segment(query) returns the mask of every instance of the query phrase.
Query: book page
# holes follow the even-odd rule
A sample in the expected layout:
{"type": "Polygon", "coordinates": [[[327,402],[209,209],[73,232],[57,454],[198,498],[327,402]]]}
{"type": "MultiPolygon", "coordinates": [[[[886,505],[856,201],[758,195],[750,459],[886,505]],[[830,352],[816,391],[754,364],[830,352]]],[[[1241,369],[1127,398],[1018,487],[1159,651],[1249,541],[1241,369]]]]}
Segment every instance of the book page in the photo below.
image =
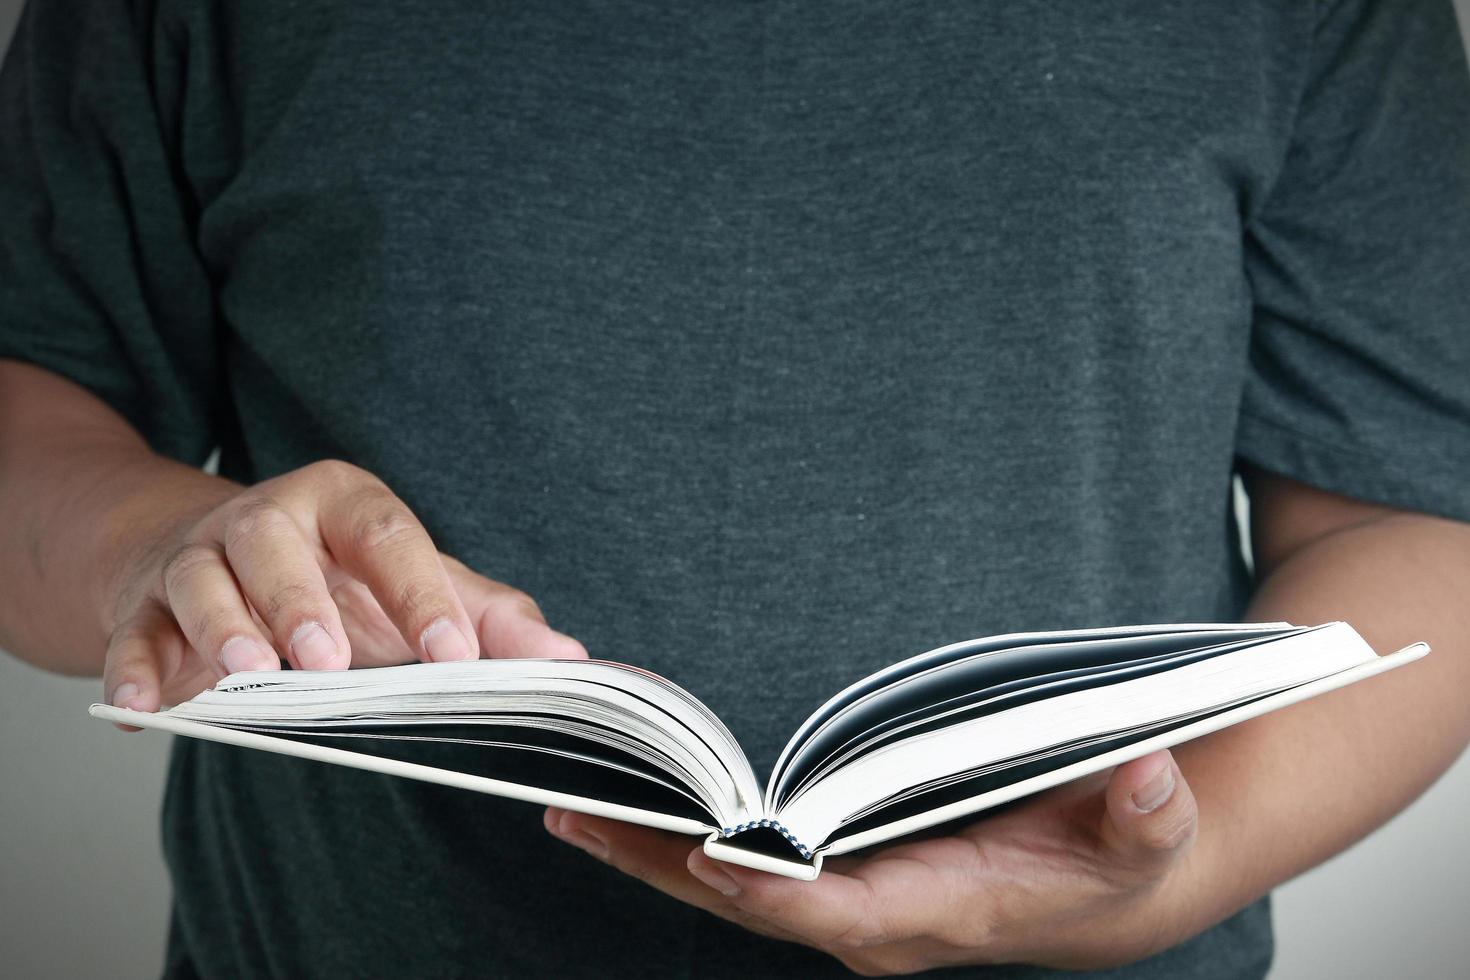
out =
{"type": "Polygon", "coordinates": [[[496,730],[492,741],[538,743],[548,732],[581,740],[590,753],[597,745],[636,755],[690,788],[726,827],[758,819],[762,810],[757,783],[747,760],[724,725],[697,699],[672,683],[646,671],[605,661],[480,660],[471,662],[418,664],[354,671],[289,671],[240,673],[165,713],[183,720],[240,728],[264,728],[325,736],[390,729],[432,737],[432,729],[487,727],[496,730]]]}
{"type": "Polygon", "coordinates": [[[1071,670],[1096,668],[1214,646],[1224,642],[1276,636],[1299,628],[1287,624],[1179,624],[1105,629],[1012,634],[948,645],[888,667],[846,688],[807,720],[783,750],[766,789],[770,807],[775,808],[840,747],[891,720],[912,712],[929,710],[950,700],[1009,682],[1071,670]]]}
{"type": "Polygon", "coordinates": [[[776,811],[777,818],[810,849],[876,802],[997,761],[1017,758],[1116,732],[1121,733],[1209,712],[1257,696],[1303,684],[1376,658],[1371,648],[1346,624],[1332,624],[1299,632],[1106,687],[1077,691],[1028,703],[894,743],[859,758],[812,783],[776,811]]]}

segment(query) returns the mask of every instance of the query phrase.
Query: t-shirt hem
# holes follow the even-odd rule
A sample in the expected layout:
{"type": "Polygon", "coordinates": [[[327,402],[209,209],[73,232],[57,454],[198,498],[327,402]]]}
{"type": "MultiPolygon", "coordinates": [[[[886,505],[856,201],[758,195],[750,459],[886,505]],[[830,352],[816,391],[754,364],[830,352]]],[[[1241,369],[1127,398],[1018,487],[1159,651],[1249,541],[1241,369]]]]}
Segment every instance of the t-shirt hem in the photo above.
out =
{"type": "MultiPolygon", "coordinates": [[[[1243,411],[1238,422],[1235,455],[1261,468],[1322,489],[1372,503],[1470,522],[1470,466],[1456,467],[1454,460],[1417,454],[1410,460],[1378,449],[1345,444],[1309,434],[1275,420],[1243,411]]],[[[1464,459],[1470,464],[1470,442],[1464,459]]]]}

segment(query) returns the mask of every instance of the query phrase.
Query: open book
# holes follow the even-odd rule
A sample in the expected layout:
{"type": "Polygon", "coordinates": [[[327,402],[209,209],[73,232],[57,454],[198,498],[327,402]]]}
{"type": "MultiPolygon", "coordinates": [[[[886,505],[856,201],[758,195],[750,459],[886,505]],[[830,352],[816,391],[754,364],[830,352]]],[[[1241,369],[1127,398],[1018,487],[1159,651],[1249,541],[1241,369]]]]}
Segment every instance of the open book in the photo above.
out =
{"type": "Polygon", "coordinates": [[[875,672],[835,695],[798,726],[763,787],[729,729],[693,695],[652,672],[608,661],[485,660],[338,671],[251,672],[232,675],[187,702],[154,714],[93,704],[90,714],[107,720],[475,790],[706,837],[704,848],[714,858],[803,879],[816,878],[824,856],[845,853],[982,810],[1221,728],[1410,662],[1429,652],[1421,643],[1382,658],[1345,622],[1307,628],[1277,624],[1171,625],[1002,635],[948,645],[875,672]]]}

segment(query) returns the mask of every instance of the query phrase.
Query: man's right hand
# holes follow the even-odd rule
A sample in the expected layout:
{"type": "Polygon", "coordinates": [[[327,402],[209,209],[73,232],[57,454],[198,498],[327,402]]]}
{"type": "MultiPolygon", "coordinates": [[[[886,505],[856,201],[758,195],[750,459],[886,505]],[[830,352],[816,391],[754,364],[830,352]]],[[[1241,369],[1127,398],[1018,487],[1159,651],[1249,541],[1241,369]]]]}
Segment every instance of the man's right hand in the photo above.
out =
{"type": "Polygon", "coordinates": [[[282,659],[296,669],[330,670],[421,661],[451,661],[490,657],[586,658],[581,643],[548,627],[536,603],[523,592],[483,577],[437,549],[421,523],[381,480],[351,464],[327,460],[236,492],[200,517],[196,506],[171,530],[135,545],[118,563],[111,587],[116,613],[106,656],[104,680],[108,703],[146,712],[187,699],[230,672],[280,669],[282,659]]]}

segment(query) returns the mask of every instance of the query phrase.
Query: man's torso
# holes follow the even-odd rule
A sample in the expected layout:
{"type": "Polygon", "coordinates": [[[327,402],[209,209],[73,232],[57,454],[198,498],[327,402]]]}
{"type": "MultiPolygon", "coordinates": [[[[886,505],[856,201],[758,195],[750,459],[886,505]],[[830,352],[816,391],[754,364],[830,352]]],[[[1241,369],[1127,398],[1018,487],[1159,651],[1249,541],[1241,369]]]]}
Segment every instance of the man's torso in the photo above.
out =
{"type": "MultiPolygon", "coordinates": [[[[162,10],[160,104],[174,121],[181,178],[197,211],[199,249],[216,285],[235,420],[222,466],[253,480],[334,455],[376,471],[420,514],[443,549],[537,597],[552,623],[602,656],[645,665],[691,688],[728,722],[762,772],[802,717],[839,686],[884,663],[946,641],[1006,630],[1236,617],[1246,588],[1227,517],[1235,417],[1246,368],[1252,302],[1242,262],[1243,225],[1283,162],[1310,29],[1309,5],[784,4],[455,5],[433,12],[370,3],[162,10]]],[[[631,973],[809,975],[828,961],[743,934],[621,879],[546,837],[533,810],[461,793],[194,744],[179,746],[165,822],[181,902],[175,949],[205,968],[318,972],[631,973]]],[[[1269,929],[1262,905],[1132,976],[1254,976],[1269,957],[1269,929]]]]}

